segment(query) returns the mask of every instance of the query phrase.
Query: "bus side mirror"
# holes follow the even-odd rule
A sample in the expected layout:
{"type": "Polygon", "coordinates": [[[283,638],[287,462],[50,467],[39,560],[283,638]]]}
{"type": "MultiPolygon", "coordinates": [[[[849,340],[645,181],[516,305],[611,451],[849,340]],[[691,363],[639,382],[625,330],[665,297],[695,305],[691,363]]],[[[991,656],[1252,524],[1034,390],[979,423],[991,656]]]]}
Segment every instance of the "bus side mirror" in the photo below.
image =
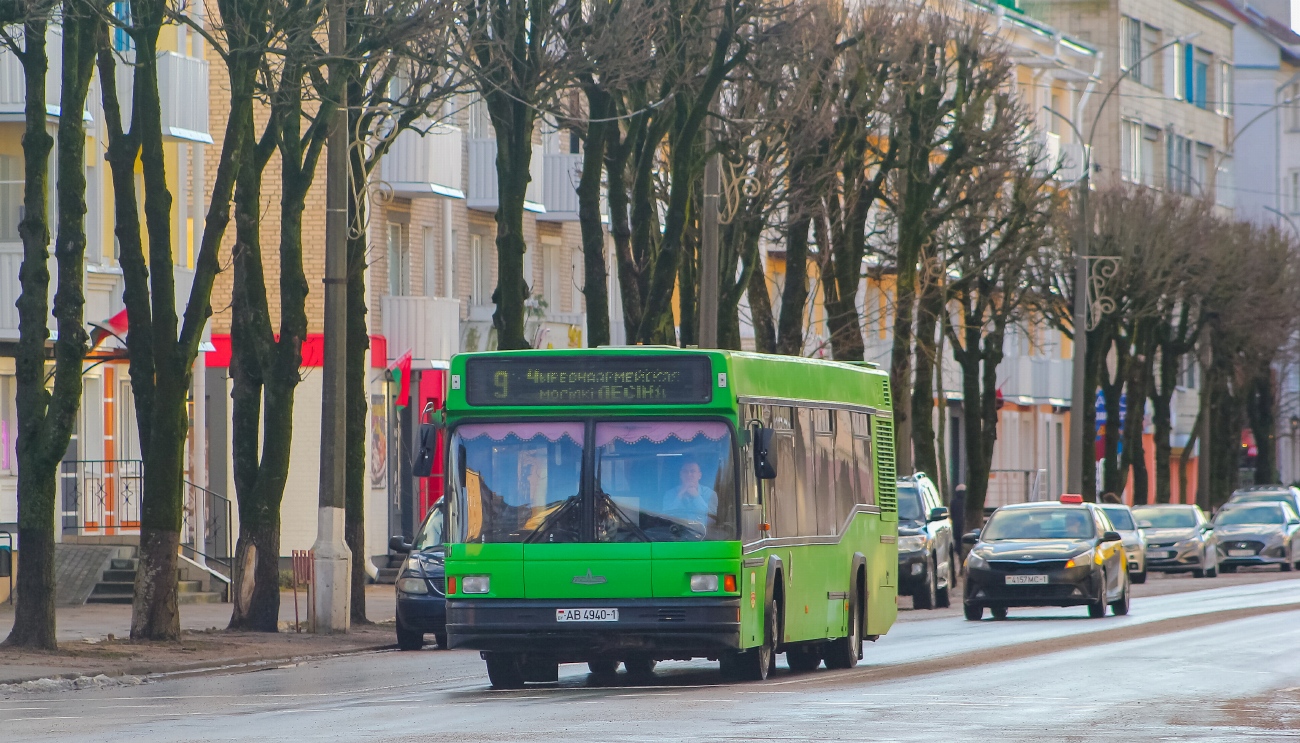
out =
{"type": "Polygon", "coordinates": [[[756,427],[753,430],[753,451],[755,475],[759,480],[770,480],[778,477],[771,449],[774,435],[774,430],[770,428],[756,427]]]}
{"type": "Polygon", "coordinates": [[[437,453],[438,432],[441,426],[434,423],[420,423],[417,447],[412,467],[414,476],[420,478],[427,478],[432,476],[434,460],[437,453]]]}

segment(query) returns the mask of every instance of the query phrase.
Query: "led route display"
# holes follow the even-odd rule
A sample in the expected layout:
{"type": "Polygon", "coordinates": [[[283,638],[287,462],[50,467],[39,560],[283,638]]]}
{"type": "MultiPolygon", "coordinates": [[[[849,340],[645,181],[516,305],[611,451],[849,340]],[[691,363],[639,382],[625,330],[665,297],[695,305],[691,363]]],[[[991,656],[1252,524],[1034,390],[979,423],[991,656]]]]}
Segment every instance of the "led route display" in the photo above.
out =
{"type": "Polygon", "coordinates": [[[466,399],[469,404],[477,406],[626,405],[703,404],[712,400],[711,364],[708,358],[700,356],[656,356],[639,357],[562,357],[521,359],[503,358],[475,358],[468,360],[466,368],[466,399]]]}

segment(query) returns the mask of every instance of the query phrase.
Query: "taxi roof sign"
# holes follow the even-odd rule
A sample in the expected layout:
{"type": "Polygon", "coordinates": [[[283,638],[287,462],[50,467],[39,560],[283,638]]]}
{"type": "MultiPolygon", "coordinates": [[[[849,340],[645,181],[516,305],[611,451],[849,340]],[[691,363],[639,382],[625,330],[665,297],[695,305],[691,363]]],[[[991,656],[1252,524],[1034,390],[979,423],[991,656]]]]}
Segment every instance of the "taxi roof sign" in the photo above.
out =
{"type": "Polygon", "coordinates": [[[1082,494],[1064,494],[1060,496],[1059,502],[1065,504],[1082,504],[1084,501],[1082,494]]]}

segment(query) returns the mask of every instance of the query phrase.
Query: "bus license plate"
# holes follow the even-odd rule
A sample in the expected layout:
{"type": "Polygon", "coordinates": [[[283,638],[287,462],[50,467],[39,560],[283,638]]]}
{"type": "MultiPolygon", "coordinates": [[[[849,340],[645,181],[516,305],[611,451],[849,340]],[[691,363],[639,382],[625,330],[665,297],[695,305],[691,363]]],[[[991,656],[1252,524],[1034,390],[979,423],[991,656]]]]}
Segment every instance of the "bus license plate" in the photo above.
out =
{"type": "Polygon", "coordinates": [[[1233,549],[1228,551],[1228,555],[1232,557],[1242,557],[1255,556],[1255,551],[1248,549],[1233,549]]]}
{"type": "Polygon", "coordinates": [[[616,622],[619,618],[617,608],[570,608],[570,609],[556,609],[556,622],[616,622]]]}
{"type": "Polygon", "coordinates": [[[1048,575],[1035,574],[1033,575],[1010,575],[1006,576],[1006,584],[1012,585],[1033,584],[1046,584],[1049,582],[1048,575]]]}

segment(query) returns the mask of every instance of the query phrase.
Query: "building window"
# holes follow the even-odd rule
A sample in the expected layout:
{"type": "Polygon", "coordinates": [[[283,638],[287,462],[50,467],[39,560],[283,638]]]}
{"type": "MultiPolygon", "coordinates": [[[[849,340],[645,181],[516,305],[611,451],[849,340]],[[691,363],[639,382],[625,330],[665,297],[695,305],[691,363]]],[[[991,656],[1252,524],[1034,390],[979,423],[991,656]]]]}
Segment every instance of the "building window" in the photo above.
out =
{"type": "Polygon", "coordinates": [[[421,232],[423,255],[423,292],[425,296],[437,296],[437,283],[434,266],[436,265],[436,247],[434,235],[434,227],[426,225],[422,227],[421,232]]]}
{"type": "Polygon", "coordinates": [[[389,290],[390,296],[406,296],[410,294],[410,255],[405,233],[404,226],[400,224],[388,224],[388,268],[389,290]]]}
{"type": "Polygon", "coordinates": [[[1171,191],[1181,193],[1191,193],[1193,180],[1192,141],[1180,135],[1172,134],[1167,137],[1167,184],[1171,191]]]}
{"type": "Polygon", "coordinates": [[[1121,21],[1122,34],[1121,53],[1121,66],[1134,80],[1139,79],[1141,73],[1136,68],[1142,55],[1141,49],[1142,35],[1142,23],[1136,19],[1122,16],[1121,21]]]}
{"type": "Polygon", "coordinates": [[[1204,109],[1208,107],[1209,71],[1212,60],[1210,53],[1202,49],[1188,46],[1189,70],[1189,82],[1188,91],[1189,101],[1198,107],[1204,109]]]}
{"type": "Polygon", "coordinates": [[[491,281],[491,257],[481,235],[471,235],[471,252],[472,266],[471,277],[472,281],[471,292],[471,301],[473,305],[482,306],[491,303],[492,286],[491,281]]]}
{"type": "Polygon", "coordinates": [[[1152,125],[1143,127],[1140,158],[1141,170],[1141,184],[1155,187],[1156,165],[1156,152],[1158,144],[1160,130],[1152,125]]]}
{"type": "Polygon", "coordinates": [[[555,312],[561,311],[561,292],[560,247],[553,245],[543,245],[542,250],[543,267],[542,286],[542,296],[548,310],[555,312]]]}
{"type": "Polygon", "coordinates": [[[1235,204],[1235,185],[1232,158],[1225,156],[1218,165],[1215,182],[1216,202],[1220,205],[1232,208],[1235,204]]]}
{"type": "Polygon", "coordinates": [[[21,239],[18,230],[18,226],[22,218],[24,180],[21,165],[17,157],[6,155],[0,155],[0,241],[17,241],[21,239]]]}
{"type": "Polygon", "coordinates": [[[1289,212],[1293,214],[1300,214],[1300,170],[1292,169],[1289,174],[1289,212]]]}
{"type": "Polygon", "coordinates": [[[114,51],[121,53],[132,51],[135,47],[133,38],[127,31],[125,27],[130,26],[132,22],[130,10],[131,4],[127,2],[113,2],[113,14],[118,22],[113,27],[112,39],[114,51]]]}
{"type": "Polygon", "coordinates": [[[1232,116],[1233,90],[1233,66],[1226,62],[1221,62],[1219,66],[1219,75],[1217,88],[1218,92],[1218,103],[1217,112],[1224,116],[1232,116]]]}
{"type": "Polygon", "coordinates": [[[1121,178],[1125,181],[1133,183],[1142,183],[1142,167],[1141,156],[1143,140],[1143,125],[1139,122],[1123,120],[1122,125],[1121,157],[1122,161],[1121,178]]]}
{"type": "Polygon", "coordinates": [[[1184,46],[1181,42],[1176,42],[1166,49],[1166,61],[1165,72],[1166,94],[1176,100],[1184,100],[1186,96],[1184,46]]]}
{"type": "Polygon", "coordinates": [[[1195,163],[1193,193],[1203,196],[1211,186],[1213,173],[1211,163],[1213,151],[1209,145],[1198,143],[1195,150],[1195,163]]]}
{"type": "Polygon", "coordinates": [[[1288,86],[1285,102],[1287,103],[1288,124],[1291,131],[1300,131],[1300,82],[1296,82],[1288,86]]]}

